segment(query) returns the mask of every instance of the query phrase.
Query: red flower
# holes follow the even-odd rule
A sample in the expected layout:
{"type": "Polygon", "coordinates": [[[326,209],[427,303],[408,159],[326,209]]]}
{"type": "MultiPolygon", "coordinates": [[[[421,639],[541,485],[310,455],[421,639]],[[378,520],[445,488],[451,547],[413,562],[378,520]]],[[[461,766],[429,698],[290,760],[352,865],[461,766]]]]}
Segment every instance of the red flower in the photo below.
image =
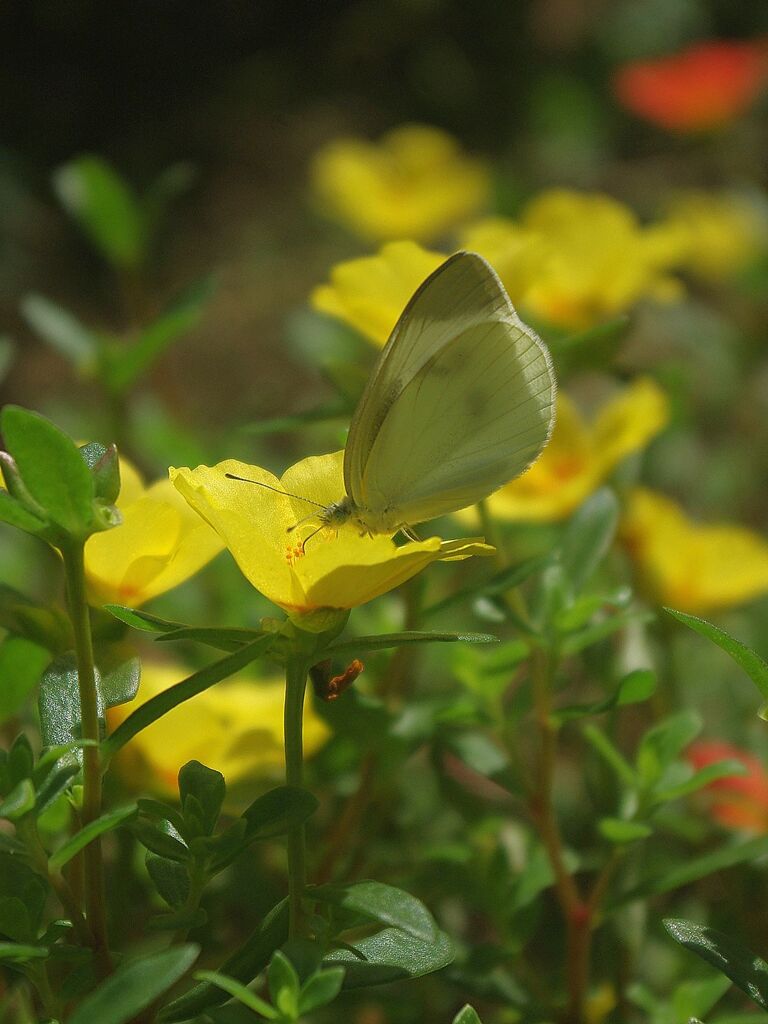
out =
{"type": "Polygon", "coordinates": [[[704,788],[710,799],[710,809],[714,819],[725,827],[743,829],[757,833],[768,833],[768,775],[761,761],[753,755],[728,743],[720,741],[700,741],[690,747],[687,754],[688,760],[697,771],[711,764],[726,760],[733,760],[741,763],[746,770],[746,774],[730,776],[715,780],[704,788]]]}
{"type": "Polygon", "coordinates": [[[651,60],[632,62],[619,69],[614,80],[614,91],[620,102],[634,113],[669,130],[693,131],[711,128],[724,123],[746,110],[762,92],[768,82],[768,47],[764,38],[756,41],[712,41],[698,44],[671,56],[651,60]]]}

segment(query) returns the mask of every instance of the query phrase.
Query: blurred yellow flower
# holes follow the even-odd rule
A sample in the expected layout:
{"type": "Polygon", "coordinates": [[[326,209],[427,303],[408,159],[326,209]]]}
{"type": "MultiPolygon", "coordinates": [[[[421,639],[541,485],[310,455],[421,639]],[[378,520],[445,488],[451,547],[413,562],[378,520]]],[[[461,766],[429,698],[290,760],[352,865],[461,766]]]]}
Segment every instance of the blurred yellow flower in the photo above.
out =
{"type": "Polygon", "coordinates": [[[668,416],[668,403],[665,395],[651,378],[640,378],[602,407],[591,424],[586,422],[571,400],[562,392],[558,395],[556,420],[552,438],[540,457],[523,475],[498,490],[487,499],[490,513],[501,520],[553,521],[568,516],[594,491],[599,487],[623,458],[641,449],[665,426],[668,416]]]}
{"type": "Polygon", "coordinates": [[[85,568],[90,600],[95,604],[116,603],[136,607],[179,584],[196,573],[224,547],[217,534],[193,513],[167,479],[160,480],[145,488],[134,466],[120,458],[121,490],[116,505],[122,516],[122,525],[90,537],[85,548],[85,568]]]}
{"type": "Polygon", "coordinates": [[[317,287],[310,297],[314,308],[337,318],[358,330],[368,339],[381,345],[385,343],[403,309],[421,283],[446,259],[445,255],[425,250],[415,242],[401,241],[384,245],[378,255],[359,258],[339,263],[331,270],[331,283],[317,287]]]}
{"type": "Polygon", "coordinates": [[[643,228],[630,209],[607,195],[556,189],[542,193],[525,207],[518,222],[501,218],[481,221],[468,227],[461,237],[462,246],[482,254],[495,266],[515,305],[540,320],[571,329],[583,329],[602,319],[623,312],[644,296],[667,300],[680,294],[680,284],[666,273],[679,263],[687,243],[678,229],[661,224],[643,228]]]}
{"type": "Polygon", "coordinates": [[[747,528],[731,524],[701,525],[689,519],[678,504],[666,497],[645,488],[637,488],[630,494],[621,528],[621,537],[638,567],[641,579],[651,596],[660,603],[691,613],[699,613],[742,603],[768,591],[768,541],[747,528]]]}
{"type": "MultiPolygon", "coordinates": [[[[147,788],[170,795],[176,793],[178,771],[187,761],[195,759],[221,772],[229,785],[252,776],[280,774],[284,766],[283,737],[283,704],[285,683],[283,679],[261,680],[240,675],[219,683],[178,706],[135,736],[118,755],[123,776],[136,788],[147,788]]],[[[114,729],[139,706],[183,679],[188,674],[180,664],[143,662],[139,692],[135,700],[111,709],[108,714],[110,726],[114,729]]],[[[315,753],[327,739],[329,730],[313,709],[308,695],[304,713],[304,748],[307,755],[315,753]]]]}
{"type": "Polygon", "coordinates": [[[768,222],[765,208],[742,195],[691,190],[679,194],[669,206],[666,224],[670,230],[680,232],[685,244],[685,251],[681,266],[707,281],[724,280],[746,266],[768,247],[768,222]]]}
{"type": "Polygon", "coordinates": [[[247,579],[270,600],[290,612],[307,613],[321,608],[349,609],[366,602],[405,582],[433,561],[461,559],[494,552],[492,548],[478,540],[443,541],[437,537],[396,546],[388,536],[361,536],[357,527],[347,524],[336,530],[325,526],[304,546],[297,533],[289,533],[289,528],[306,519],[305,537],[320,525],[307,503],[254,484],[226,478],[228,472],[327,505],[344,495],[342,452],[304,459],[278,478],[263,469],[228,459],[214,467],[170,469],[171,479],[189,504],[218,531],[247,579]]]}
{"type": "Polygon", "coordinates": [[[367,240],[376,242],[404,238],[429,240],[441,235],[482,208],[487,201],[490,190],[490,174],[484,162],[465,155],[452,137],[437,128],[413,124],[401,126],[389,132],[377,144],[355,138],[340,138],[324,146],[314,157],[311,173],[314,194],[327,213],[367,240]]]}

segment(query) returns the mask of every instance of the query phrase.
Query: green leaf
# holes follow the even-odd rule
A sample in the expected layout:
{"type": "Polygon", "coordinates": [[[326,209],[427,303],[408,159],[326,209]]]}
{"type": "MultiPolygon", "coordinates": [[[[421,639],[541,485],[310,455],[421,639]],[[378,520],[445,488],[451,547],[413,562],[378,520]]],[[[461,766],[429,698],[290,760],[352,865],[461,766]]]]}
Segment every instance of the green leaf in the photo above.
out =
{"type": "Polygon", "coordinates": [[[461,588],[423,610],[422,617],[435,614],[463,600],[478,597],[491,597],[503,594],[518,586],[533,575],[543,570],[552,562],[553,554],[536,556],[501,570],[486,580],[469,587],[461,588]]]}
{"type": "Polygon", "coordinates": [[[678,799],[691,794],[719,779],[727,777],[741,776],[747,774],[747,769],[742,761],[730,760],[709,764],[683,781],[656,791],[653,796],[654,803],[663,803],[678,799]]]}
{"type": "Polygon", "coordinates": [[[59,870],[81,850],[97,837],[118,827],[136,814],[138,809],[135,802],[127,805],[110,810],[85,826],[68,839],[50,858],[49,863],[52,870],[59,870]]]}
{"type": "Polygon", "coordinates": [[[611,615],[602,620],[588,626],[578,632],[570,634],[564,637],[560,645],[561,652],[567,656],[573,655],[604,640],[631,623],[640,623],[650,621],[655,618],[654,613],[635,610],[611,615]]]}
{"type": "Polygon", "coordinates": [[[62,166],[53,175],[53,185],[60,201],[106,258],[118,268],[136,269],[143,261],[145,244],[143,213],[135,197],[121,177],[100,157],[84,155],[62,166]]]}
{"type": "Polygon", "coordinates": [[[90,372],[96,367],[100,344],[98,336],[84,325],[70,312],[42,295],[31,293],[22,300],[21,311],[26,321],[39,336],[73,364],[80,372],[90,372]]]}
{"type": "Polygon", "coordinates": [[[555,711],[551,716],[552,721],[558,724],[583,717],[605,713],[615,708],[645,701],[652,696],[656,688],[656,675],[651,669],[638,669],[631,672],[622,678],[613,694],[604,700],[588,704],[566,706],[555,711]]]}
{"type": "Polygon", "coordinates": [[[695,711],[682,711],[659,722],[645,733],[640,743],[636,759],[637,768],[641,784],[648,788],[655,786],[662,777],[664,772],[700,732],[702,724],[700,716],[695,711]]]}
{"type": "Polygon", "coordinates": [[[213,292],[213,279],[208,277],[187,290],[163,313],[149,327],[145,328],[134,343],[128,347],[122,347],[113,354],[109,362],[108,383],[115,393],[123,393],[135,383],[173,342],[196,327],[202,318],[204,309],[213,292]]]}
{"type": "Polygon", "coordinates": [[[151,239],[157,230],[171,202],[190,188],[194,182],[197,173],[193,162],[182,160],[173,163],[162,171],[151,184],[142,198],[142,202],[147,238],[151,239]]]}
{"type": "Polygon", "coordinates": [[[19,636],[8,636],[0,645],[0,724],[15,715],[21,710],[30,694],[37,685],[50,658],[49,652],[39,645],[19,636]]]}
{"type": "Polygon", "coordinates": [[[729,978],[743,991],[764,1009],[768,1010],[768,963],[735,940],[716,930],[684,920],[666,919],[663,923],[668,932],[681,944],[692,951],[729,978]]]}
{"type": "Polygon", "coordinates": [[[70,624],[65,614],[57,609],[46,606],[29,598],[10,587],[0,584],[0,626],[11,633],[25,638],[54,653],[60,653],[72,647],[70,624]]]}
{"type": "Polygon", "coordinates": [[[332,966],[343,965],[346,970],[344,985],[345,989],[381,984],[404,978],[415,978],[442,969],[452,962],[455,954],[452,942],[445,933],[438,931],[436,941],[428,943],[418,939],[396,928],[387,928],[348,944],[351,948],[334,950],[325,957],[324,963],[332,966]]]}
{"type": "Polygon", "coordinates": [[[198,761],[193,760],[183,765],[179,773],[179,790],[183,812],[186,813],[186,801],[191,796],[195,797],[203,814],[202,825],[207,835],[211,835],[217,822],[226,793],[226,784],[223,774],[207,767],[198,761]]]}
{"type": "Polygon", "coordinates": [[[674,891],[719,871],[744,863],[752,862],[768,854],[768,836],[761,836],[748,841],[724,846],[698,857],[691,858],[668,869],[654,874],[644,879],[635,887],[618,898],[616,905],[622,905],[633,900],[674,891]]]}
{"type": "Polygon", "coordinates": [[[108,505],[113,505],[119,496],[121,484],[118,452],[115,444],[105,446],[94,441],[80,448],[81,456],[90,469],[94,480],[95,497],[108,505]]]}
{"type": "Polygon", "coordinates": [[[94,521],[93,501],[94,497],[93,478],[75,443],[61,430],[42,416],[17,406],[7,405],[0,415],[0,423],[8,450],[14,459],[24,483],[31,496],[45,511],[48,517],[70,536],[83,539],[87,535],[94,521]]]}
{"type": "Polygon", "coordinates": [[[676,987],[671,1002],[671,1006],[675,1020],[686,1021],[690,1024],[698,1019],[700,1015],[707,1014],[731,986],[731,982],[727,977],[715,975],[710,978],[700,980],[683,982],[676,987]]]}
{"type": "Polygon", "coordinates": [[[189,897],[190,887],[189,873],[185,865],[164,856],[148,851],[145,860],[148,873],[156,889],[165,902],[175,909],[180,909],[189,897]]]}
{"type": "Polygon", "coordinates": [[[18,782],[8,795],[0,803],[0,817],[12,821],[17,820],[34,808],[36,795],[34,785],[28,777],[18,782]]]}
{"type": "Polygon", "coordinates": [[[257,639],[272,635],[262,631],[245,629],[222,627],[198,627],[163,619],[145,612],[117,605],[105,605],[105,610],[121,621],[133,628],[146,632],[164,634],[156,639],[169,641],[192,640],[204,643],[217,649],[234,652],[257,639]]]}
{"type": "Polygon", "coordinates": [[[13,942],[0,942],[0,961],[12,962],[46,958],[50,955],[50,950],[46,947],[13,942]]]}
{"type": "Polygon", "coordinates": [[[143,611],[119,605],[107,604],[103,609],[119,620],[135,629],[152,633],[175,631],[180,629],[187,628],[185,624],[163,619],[143,611]]]}
{"type": "Polygon", "coordinates": [[[222,989],[226,993],[230,995],[242,1004],[268,1020],[275,1020],[279,1018],[280,1013],[240,982],[232,978],[218,972],[207,970],[200,970],[193,975],[196,980],[207,982],[222,989]]]}
{"type": "Polygon", "coordinates": [[[40,876],[14,854],[3,852],[0,856],[0,932],[15,941],[36,943],[44,911],[48,897],[48,887],[40,876]]]}
{"type": "Polygon", "coordinates": [[[306,821],[317,809],[318,801],[309,791],[297,787],[281,786],[270,791],[255,800],[229,829],[215,840],[209,870],[214,874],[232,863],[252,842],[284,835],[293,827],[306,821]]]}
{"type": "Polygon", "coordinates": [[[340,653],[369,651],[428,643],[451,643],[462,642],[478,644],[497,643],[499,638],[489,634],[473,633],[410,631],[399,633],[360,637],[355,639],[335,641],[327,646],[328,655],[335,655],[340,653]]]}
{"type": "MultiPolygon", "coordinates": [[[[265,968],[275,950],[288,939],[288,901],[282,900],[267,916],[245,942],[243,946],[227,959],[220,969],[220,974],[248,984],[265,968]]],[[[226,1001],[226,995],[215,985],[208,982],[202,982],[161,1009],[158,1020],[172,1024],[190,1020],[209,1007],[218,1005],[226,1001]]]]}
{"type": "Polygon", "coordinates": [[[598,825],[600,833],[611,842],[618,844],[629,843],[644,839],[653,834],[653,828],[640,822],[607,817],[600,820],[598,825]]]}
{"type": "Polygon", "coordinates": [[[402,890],[376,881],[367,880],[347,885],[323,885],[311,890],[312,899],[335,905],[386,925],[390,925],[428,944],[436,942],[438,934],[437,926],[431,914],[417,898],[402,890]]]}
{"type": "Polygon", "coordinates": [[[708,639],[727,653],[749,676],[755,684],[764,699],[768,700],[768,663],[753,650],[718,627],[707,621],[698,617],[668,608],[663,609],[686,626],[708,639]]]}
{"type": "Polygon", "coordinates": [[[4,490],[0,490],[0,521],[33,535],[41,533],[47,526],[45,520],[36,515],[31,511],[27,509],[15,498],[10,495],[4,490]]]}
{"type": "Polygon", "coordinates": [[[135,698],[139,688],[141,673],[141,659],[133,653],[127,653],[124,647],[113,647],[110,652],[111,660],[100,663],[100,689],[106,708],[111,708],[131,701],[135,698]]]}
{"type": "Polygon", "coordinates": [[[278,1010],[290,1020],[295,1020],[298,1015],[298,1002],[300,987],[299,977],[293,965],[284,953],[280,950],[275,950],[268,969],[268,980],[271,999],[278,1010]]]}
{"type": "Polygon", "coordinates": [[[576,512],[568,524],[561,543],[560,553],[561,563],[566,577],[570,584],[572,595],[578,595],[592,576],[610,548],[617,528],[619,513],[618,502],[612,490],[604,486],[593,494],[576,512]]]}
{"type": "Polygon", "coordinates": [[[138,958],[124,963],[81,1002],[69,1019],[69,1024],[127,1024],[173,985],[187,972],[199,955],[199,946],[186,944],[138,958]]]}
{"type": "Polygon", "coordinates": [[[334,1001],[341,990],[345,975],[345,970],[340,967],[317,971],[311,975],[302,987],[299,998],[298,1012],[300,1016],[307,1014],[334,1001]]]}
{"type": "Polygon", "coordinates": [[[146,702],[123,721],[113,733],[102,743],[102,751],[105,759],[109,758],[138,733],[175,707],[237,671],[265,653],[274,640],[273,634],[266,634],[250,644],[204,668],[146,702]]]}
{"type": "Polygon", "coordinates": [[[452,1024],[482,1024],[482,1023],[476,1011],[468,1004],[467,1004],[457,1013],[453,1020],[452,1024]]]}
{"type": "MultiPolygon", "coordinates": [[[[41,680],[38,703],[40,717],[42,741],[45,747],[64,745],[81,738],[80,704],[78,674],[74,656],[70,654],[55,659],[46,669],[41,680]]],[[[99,717],[102,724],[104,711],[99,682],[98,671],[96,671],[96,686],[98,702],[99,717]]]]}

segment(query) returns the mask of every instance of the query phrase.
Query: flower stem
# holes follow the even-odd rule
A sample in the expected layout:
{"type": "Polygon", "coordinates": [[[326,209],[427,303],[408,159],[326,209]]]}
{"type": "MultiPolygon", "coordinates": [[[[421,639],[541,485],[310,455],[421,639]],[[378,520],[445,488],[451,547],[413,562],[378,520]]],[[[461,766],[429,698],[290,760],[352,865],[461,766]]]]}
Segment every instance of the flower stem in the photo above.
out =
{"type": "MultiPolygon", "coordinates": [[[[97,694],[89,609],[87,603],[84,564],[84,541],[73,541],[61,548],[66,577],[67,593],[77,661],[82,737],[99,743],[100,739],[98,698],[97,694]]],[[[86,918],[93,937],[93,949],[100,974],[105,977],[112,969],[108,943],[105,904],[105,889],[101,843],[98,837],[84,848],[85,892],[86,918]]],[[[100,754],[98,745],[90,745],[83,749],[83,790],[82,823],[84,827],[100,816],[102,796],[100,754]]]]}
{"type": "MultiPolygon", "coordinates": [[[[284,710],[284,742],[287,785],[301,787],[303,780],[303,709],[308,667],[303,659],[289,659],[286,665],[286,688],[284,710]]],[[[290,827],[287,836],[287,847],[289,898],[289,934],[291,938],[301,935],[303,928],[303,913],[302,902],[306,884],[305,841],[305,826],[303,822],[290,827]]]]}

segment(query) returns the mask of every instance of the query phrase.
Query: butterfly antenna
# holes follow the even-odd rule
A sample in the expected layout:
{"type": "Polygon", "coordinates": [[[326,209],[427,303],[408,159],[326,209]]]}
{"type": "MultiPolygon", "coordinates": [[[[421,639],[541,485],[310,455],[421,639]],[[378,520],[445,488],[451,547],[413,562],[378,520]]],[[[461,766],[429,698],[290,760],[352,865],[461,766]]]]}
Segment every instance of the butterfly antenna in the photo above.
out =
{"type": "MultiPolygon", "coordinates": [[[[307,543],[311,539],[316,535],[323,530],[326,524],[323,523],[316,529],[305,538],[301,543],[301,548],[302,552],[305,552],[307,543]]],[[[297,522],[296,526],[300,525],[297,522]]],[[[289,528],[289,531],[294,528],[289,528]]]]}
{"type": "Polygon", "coordinates": [[[314,505],[320,508],[326,508],[323,504],[308,498],[285,491],[268,484],[243,477],[228,472],[224,475],[230,479],[254,484],[270,490],[276,493],[291,497],[295,499],[305,501],[314,505]]]}

